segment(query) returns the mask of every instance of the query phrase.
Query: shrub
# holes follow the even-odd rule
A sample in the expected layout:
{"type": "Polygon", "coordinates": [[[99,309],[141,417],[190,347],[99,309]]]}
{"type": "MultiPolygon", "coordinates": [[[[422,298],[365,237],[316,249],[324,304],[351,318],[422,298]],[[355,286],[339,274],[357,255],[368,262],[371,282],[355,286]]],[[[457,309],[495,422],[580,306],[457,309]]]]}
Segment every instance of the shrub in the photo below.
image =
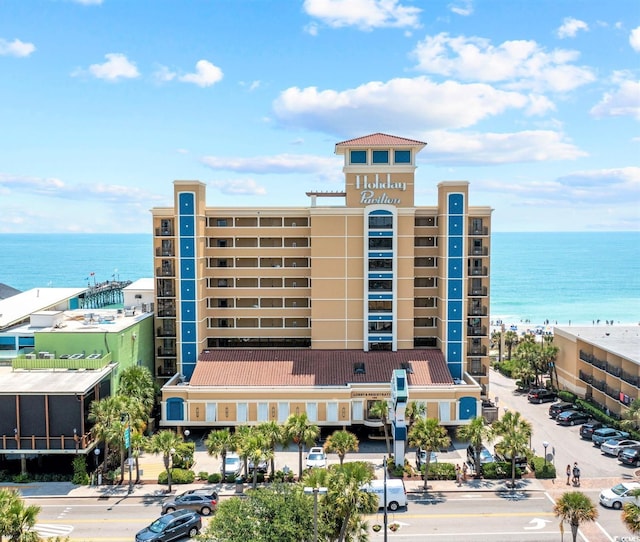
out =
{"type": "Polygon", "coordinates": [[[539,479],[556,479],[556,472],[555,465],[547,461],[545,466],[544,458],[535,456],[530,463],[531,467],[535,474],[535,477],[539,479]]]}
{"type": "MultiPolygon", "coordinates": [[[[497,462],[487,463],[483,464],[482,468],[483,472],[483,477],[487,479],[507,479],[511,478],[511,463],[498,461],[497,462]]],[[[516,466],[515,472],[516,478],[520,478],[522,475],[521,469],[516,466]]]]}
{"type": "MultiPolygon", "coordinates": [[[[184,469],[176,468],[171,468],[172,478],[172,483],[179,484],[189,484],[194,482],[195,478],[195,474],[193,471],[184,469]]],[[[159,474],[158,479],[158,484],[167,484],[168,482],[166,469],[159,474]]]]}
{"type": "Polygon", "coordinates": [[[12,479],[13,483],[28,483],[32,481],[31,476],[27,473],[21,473],[13,476],[12,479]]]}
{"type": "Polygon", "coordinates": [[[455,466],[450,463],[430,463],[428,478],[430,480],[455,480],[455,466]]]}
{"type": "Polygon", "coordinates": [[[87,472],[86,460],[86,456],[82,455],[77,455],[73,460],[73,470],[72,483],[76,485],[89,485],[89,476],[87,472]]]}
{"type": "Polygon", "coordinates": [[[215,484],[219,483],[222,481],[222,477],[221,473],[213,473],[209,475],[207,479],[208,483],[215,484]]]}
{"type": "Polygon", "coordinates": [[[199,471],[197,475],[198,480],[203,481],[204,481],[208,480],[209,476],[208,472],[204,471],[199,471]]]}

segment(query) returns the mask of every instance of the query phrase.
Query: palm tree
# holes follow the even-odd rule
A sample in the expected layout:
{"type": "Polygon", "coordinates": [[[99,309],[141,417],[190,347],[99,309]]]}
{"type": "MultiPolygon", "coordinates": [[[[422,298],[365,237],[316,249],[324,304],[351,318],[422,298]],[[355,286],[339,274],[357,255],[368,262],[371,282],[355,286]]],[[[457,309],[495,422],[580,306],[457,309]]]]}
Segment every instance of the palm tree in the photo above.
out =
{"type": "Polygon", "coordinates": [[[226,471],[226,460],[227,452],[234,448],[234,440],[228,428],[212,431],[208,435],[205,441],[205,445],[207,449],[208,454],[215,458],[222,457],[222,468],[223,478],[226,471]]]}
{"type": "Polygon", "coordinates": [[[93,401],[90,405],[88,420],[94,423],[91,431],[96,441],[104,443],[104,466],[103,470],[107,471],[108,465],[109,452],[115,449],[119,451],[121,456],[121,464],[124,464],[124,445],[123,441],[124,429],[122,416],[126,409],[127,399],[121,396],[110,396],[98,401],[93,401]]]}
{"type": "Polygon", "coordinates": [[[556,503],[554,507],[554,514],[562,520],[560,521],[570,523],[573,542],[576,542],[577,538],[578,529],[581,523],[589,521],[595,521],[598,516],[598,511],[592,501],[582,492],[574,491],[576,492],[565,492],[556,503]]]}
{"type": "Polygon", "coordinates": [[[381,421],[383,426],[386,445],[387,451],[387,455],[391,455],[391,451],[390,442],[387,424],[388,424],[388,415],[389,405],[387,400],[378,400],[370,407],[369,411],[369,415],[374,418],[379,418],[381,421]]]}
{"type": "Polygon", "coordinates": [[[254,466],[252,476],[253,489],[255,489],[257,485],[257,478],[258,472],[257,465],[261,462],[271,458],[272,454],[267,438],[255,427],[253,427],[251,432],[243,439],[242,448],[245,458],[253,463],[254,466]]]}
{"type": "Polygon", "coordinates": [[[302,475],[302,457],[303,447],[313,445],[320,434],[319,427],[309,421],[305,412],[297,415],[293,414],[289,416],[284,426],[284,434],[287,440],[293,442],[298,446],[299,464],[299,479],[302,475]]]}
{"type": "Polygon", "coordinates": [[[331,434],[327,439],[324,446],[325,453],[335,453],[339,456],[340,465],[343,465],[344,459],[347,453],[351,451],[357,452],[359,448],[359,442],[357,437],[352,433],[345,430],[338,430],[331,434]]]}
{"type": "Polygon", "coordinates": [[[9,542],[38,542],[40,538],[37,532],[32,530],[36,523],[40,507],[33,505],[26,505],[18,493],[12,490],[0,489],[0,541],[4,535],[8,537],[9,542]]]}
{"type": "Polygon", "coordinates": [[[495,447],[503,456],[510,458],[512,470],[511,481],[511,487],[515,488],[515,465],[517,456],[530,456],[529,444],[532,432],[532,427],[530,423],[521,417],[520,413],[516,411],[508,411],[498,420],[493,423],[492,430],[493,435],[503,438],[495,447]]]}
{"type": "Polygon", "coordinates": [[[260,424],[257,426],[259,431],[264,435],[268,442],[271,452],[270,462],[271,476],[272,480],[275,472],[275,451],[278,444],[282,442],[283,436],[283,427],[274,421],[269,421],[260,424]]]}
{"type": "Polygon", "coordinates": [[[504,334],[504,343],[507,348],[507,359],[510,360],[513,346],[518,343],[518,334],[514,331],[506,331],[504,334]]]}
{"type": "Polygon", "coordinates": [[[140,366],[132,366],[123,370],[119,382],[117,394],[138,399],[142,404],[148,416],[150,414],[155,404],[156,392],[156,387],[152,374],[146,367],[140,366]]]}
{"type": "Polygon", "coordinates": [[[433,418],[421,418],[414,424],[409,433],[409,444],[418,448],[426,451],[426,459],[424,473],[424,490],[428,491],[428,475],[431,452],[439,449],[449,447],[451,440],[445,428],[439,425],[438,419],[433,418]]]}
{"type": "Polygon", "coordinates": [[[139,462],[140,456],[145,448],[147,444],[147,438],[142,434],[138,432],[134,432],[131,436],[131,445],[132,457],[135,461],[136,475],[136,483],[140,483],[140,466],[139,462]]]}
{"type": "MultiPolygon", "coordinates": [[[[640,506],[633,502],[628,502],[624,504],[622,515],[622,520],[626,527],[634,534],[640,534],[640,506]]],[[[630,492],[630,495],[635,496],[640,496],[640,490],[637,489],[630,492]]]]}
{"type": "Polygon", "coordinates": [[[491,335],[491,339],[492,345],[496,345],[497,343],[498,349],[498,362],[502,362],[502,332],[500,331],[494,331],[491,335]]]}
{"type": "Polygon", "coordinates": [[[548,372],[550,377],[551,385],[551,389],[559,389],[556,364],[557,357],[559,352],[559,348],[553,344],[553,335],[542,335],[542,344],[540,358],[541,368],[543,372],[548,372]]]}
{"type": "Polygon", "coordinates": [[[183,442],[183,438],[170,430],[162,430],[152,436],[149,440],[147,449],[151,453],[162,453],[164,466],[167,473],[168,492],[171,492],[172,488],[172,478],[171,474],[172,460],[172,456],[178,446],[183,442]]]}
{"type": "Polygon", "coordinates": [[[457,435],[461,440],[470,442],[474,449],[474,464],[476,477],[481,477],[481,460],[480,456],[483,445],[483,441],[492,439],[492,432],[491,427],[486,425],[483,416],[479,416],[472,419],[469,424],[457,427],[457,435]]]}
{"type": "Polygon", "coordinates": [[[409,430],[413,424],[419,418],[426,416],[426,406],[424,402],[412,401],[406,406],[406,416],[408,419],[409,430]]]}
{"type": "Polygon", "coordinates": [[[629,409],[623,414],[623,419],[621,422],[621,426],[625,429],[630,430],[628,429],[635,430],[640,427],[640,399],[635,399],[630,405],[629,409]]]}

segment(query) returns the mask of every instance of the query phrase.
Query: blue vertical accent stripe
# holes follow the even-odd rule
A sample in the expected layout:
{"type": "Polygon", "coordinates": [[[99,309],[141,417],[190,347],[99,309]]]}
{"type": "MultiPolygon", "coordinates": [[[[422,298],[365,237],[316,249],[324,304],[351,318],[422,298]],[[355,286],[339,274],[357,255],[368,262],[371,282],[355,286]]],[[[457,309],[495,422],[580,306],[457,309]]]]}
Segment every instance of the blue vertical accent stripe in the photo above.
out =
{"type": "Polygon", "coordinates": [[[197,332],[196,290],[195,271],[196,267],[195,210],[195,195],[190,192],[181,192],[178,197],[179,266],[180,273],[179,282],[180,301],[179,305],[180,311],[181,332],[180,339],[180,372],[189,380],[194,371],[197,360],[197,347],[198,341],[197,332]]]}
{"type": "Polygon", "coordinates": [[[453,378],[462,378],[463,366],[464,314],[464,287],[463,283],[464,275],[464,257],[463,253],[464,237],[464,198],[462,194],[448,194],[447,238],[447,285],[446,290],[447,294],[446,349],[447,364],[453,378]]]}

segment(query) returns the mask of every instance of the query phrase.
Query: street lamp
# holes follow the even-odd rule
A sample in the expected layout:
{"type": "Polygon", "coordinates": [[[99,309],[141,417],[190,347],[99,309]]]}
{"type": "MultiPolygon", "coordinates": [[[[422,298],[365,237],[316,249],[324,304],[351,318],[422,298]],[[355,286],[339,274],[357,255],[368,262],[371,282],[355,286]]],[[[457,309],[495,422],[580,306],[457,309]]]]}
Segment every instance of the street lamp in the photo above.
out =
{"type": "Polygon", "coordinates": [[[126,421],[127,424],[124,433],[124,444],[128,451],[127,458],[129,479],[128,490],[128,494],[132,493],[133,488],[132,477],[132,469],[131,446],[131,428],[130,417],[129,413],[124,413],[121,417],[122,422],[126,421]]]}
{"type": "Polygon", "coordinates": [[[318,510],[317,511],[318,503],[318,494],[327,494],[328,489],[325,487],[304,487],[304,494],[314,494],[314,542],[318,542],[318,520],[317,516],[318,510]]]}
{"type": "Polygon", "coordinates": [[[100,450],[99,448],[95,448],[94,450],[95,466],[96,471],[98,468],[99,458],[100,454],[100,450]]]}
{"type": "Polygon", "coordinates": [[[549,442],[545,441],[543,442],[544,452],[544,467],[546,470],[547,460],[547,449],[549,445],[549,442]]]}
{"type": "Polygon", "coordinates": [[[79,443],[79,439],[76,428],[74,428],[73,431],[73,437],[75,444],[75,450],[76,456],[78,453],[79,443]]]}
{"type": "Polygon", "coordinates": [[[384,542],[387,542],[388,513],[387,506],[387,458],[388,457],[384,456],[383,461],[383,469],[384,477],[383,492],[384,496],[383,503],[384,508],[383,521],[384,542]]]}

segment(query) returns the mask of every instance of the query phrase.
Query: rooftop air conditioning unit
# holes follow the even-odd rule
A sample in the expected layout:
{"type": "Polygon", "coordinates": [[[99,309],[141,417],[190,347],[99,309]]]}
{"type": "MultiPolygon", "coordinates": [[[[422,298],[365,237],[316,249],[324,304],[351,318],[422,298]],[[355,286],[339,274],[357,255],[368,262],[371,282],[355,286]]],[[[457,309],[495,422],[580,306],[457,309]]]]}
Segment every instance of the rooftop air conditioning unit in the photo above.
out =
{"type": "Polygon", "coordinates": [[[44,358],[45,359],[55,359],[55,354],[53,353],[45,353],[44,358]]]}
{"type": "Polygon", "coordinates": [[[25,355],[26,359],[36,359],[36,354],[34,353],[29,353],[25,355]]]}

